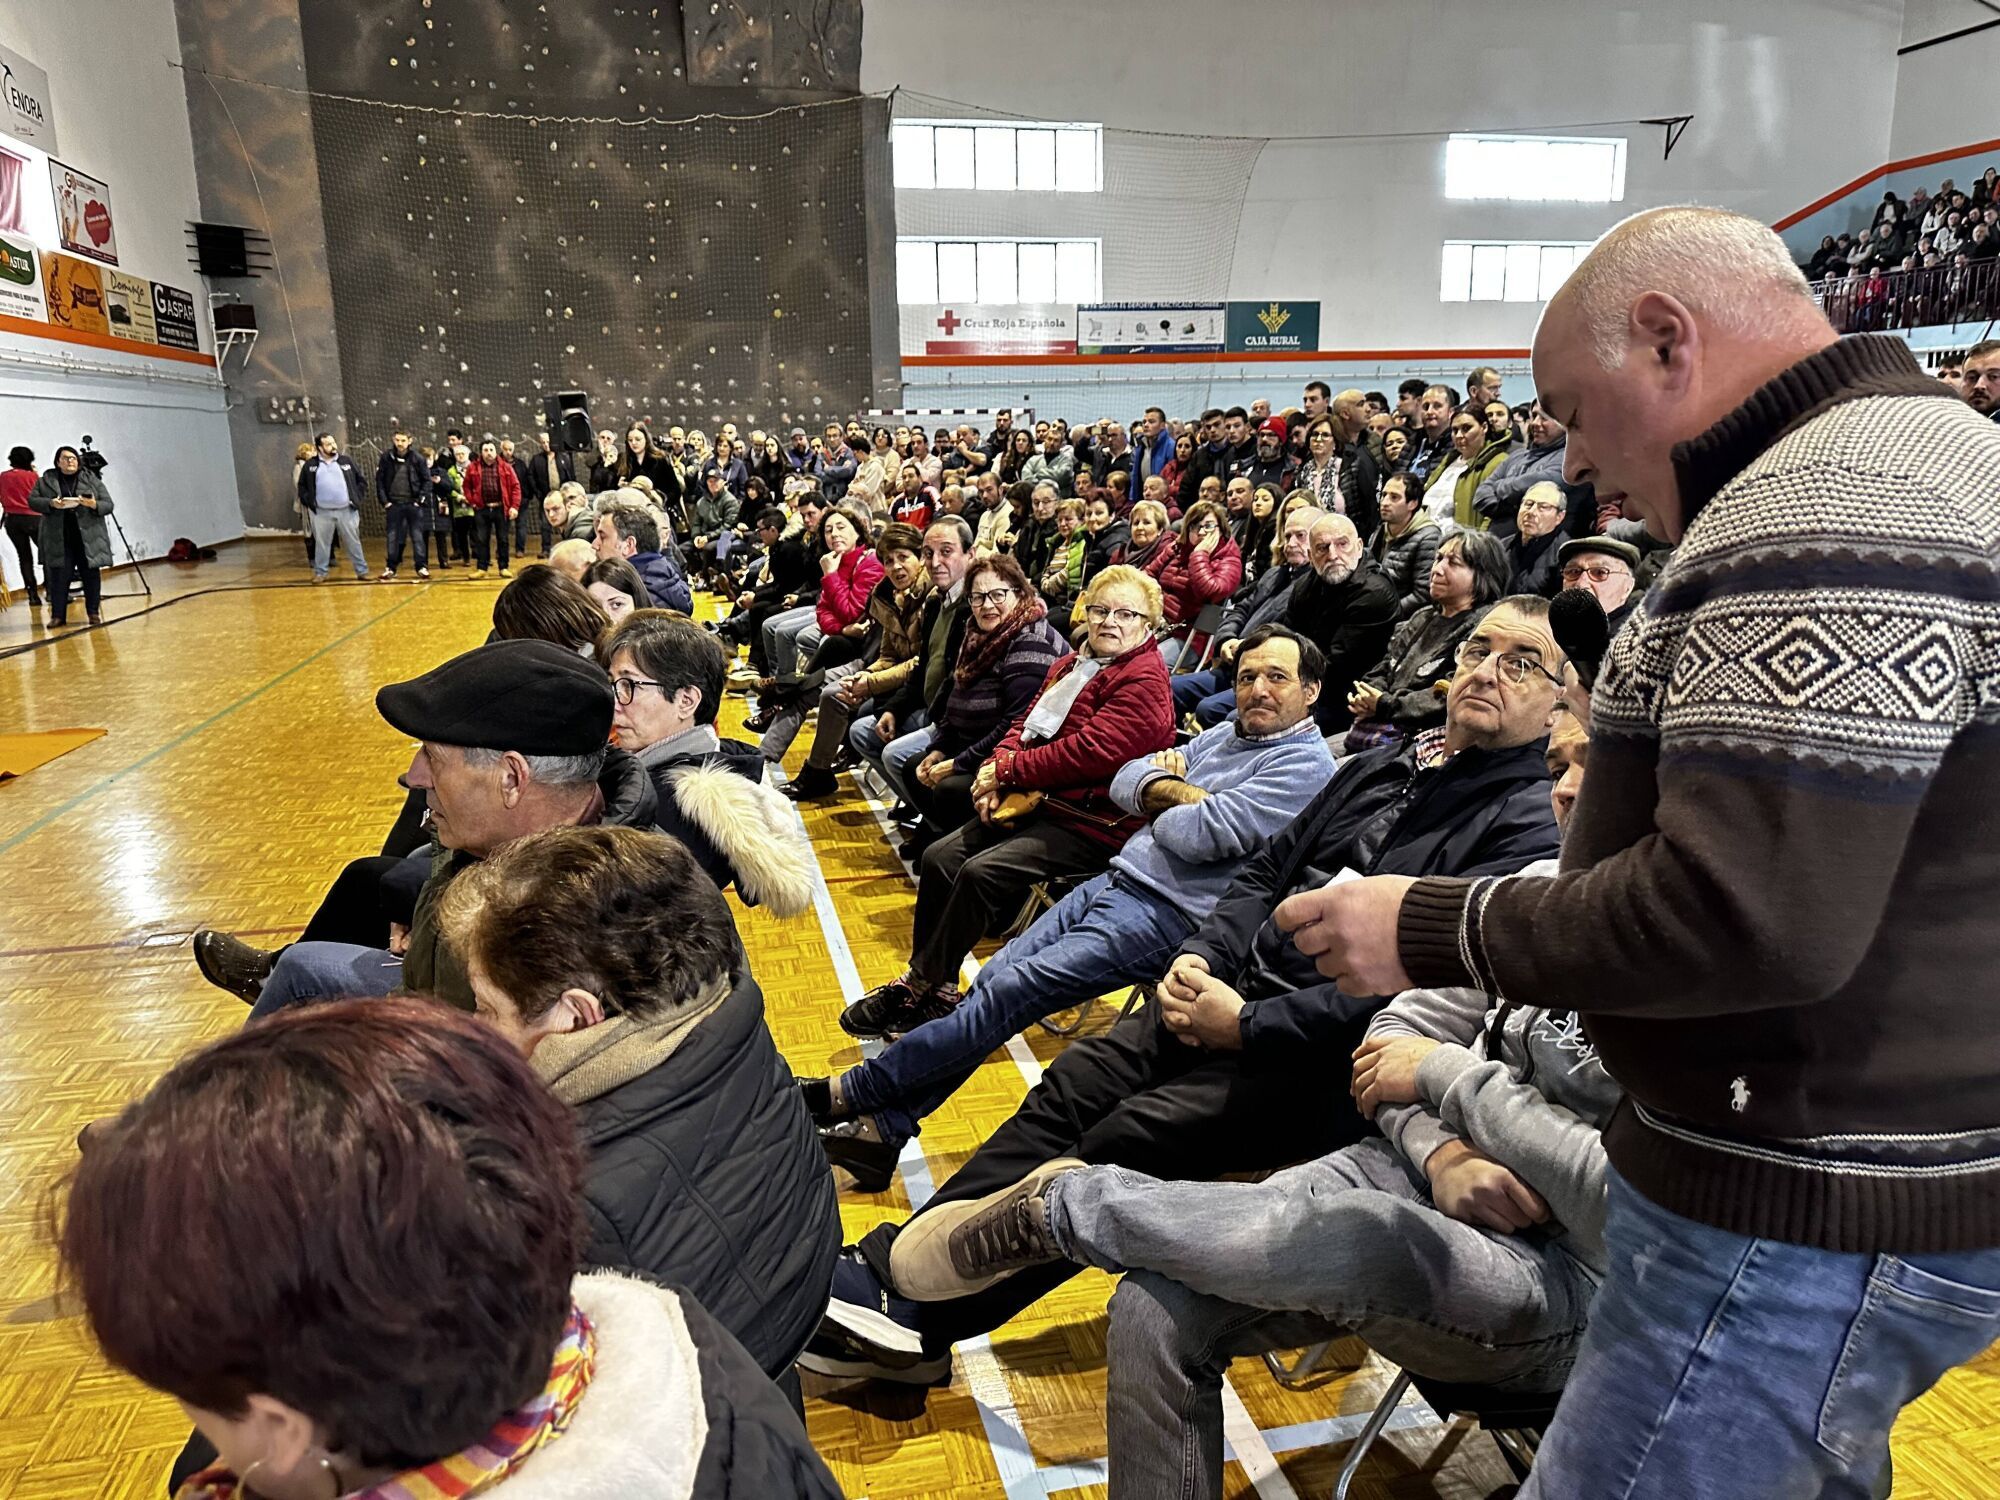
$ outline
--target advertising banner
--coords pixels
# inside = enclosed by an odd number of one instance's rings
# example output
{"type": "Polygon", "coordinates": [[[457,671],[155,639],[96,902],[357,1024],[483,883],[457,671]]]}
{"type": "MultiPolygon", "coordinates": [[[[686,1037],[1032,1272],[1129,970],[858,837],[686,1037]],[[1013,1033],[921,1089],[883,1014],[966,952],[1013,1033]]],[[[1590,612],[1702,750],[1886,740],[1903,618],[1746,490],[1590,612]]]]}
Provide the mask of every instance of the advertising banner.
{"type": "Polygon", "coordinates": [[[0,314],[37,321],[46,321],[42,284],[40,256],[33,246],[9,236],[0,235],[0,314]]]}
{"type": "Polygon", "coordinates": [[[47,153],[52,153],[58,149],[47,74],[11,49],[0,45],[0,131],[47,153]]]}
{"type": "Polygon", "coordinates": [[[1078,352],[1085,354],[1138,354],[1171,351],[1222,352],[1225,342],[1225,305],[1220,303],[1118,303],[1081,305],[1078,309],[1078,352]]]}
{"type": "Polygon", "coordinates": [[[45,252],[42,261],[48,316],[50,324],[76,331],[103,335],[110,332],[105,306],[101,270],[91,263],[53,252],[45,252]]]}
{"type": "Polygon", "coordinates": [[[150,344],[158,342],[152,295],[152,285],[149,281],[117,271],[107,271],[102,274],[106,315],[111,333],[116,336],[150,344]]]}
{"type": "Polygon", "coordinates": [[[901,352],[907,356],[981,356],[1073,354],[1077,351],[1077,310],[1074,304],[1031,304],[979,305],[969,304],[903,304],[900,309],[901,352]]]}
{"type": "Polygon", "coordinates": [[[1230,302],[1227,307],[1226,346],[1227,352],[1312,352],[1319,348],[1320,302],[1288,302],[1272,300],[1265,302],[1230,302]]]}
{"type": "Polygon", "coordinates": [[[156,339],[164,347],[195,351],[199,349],[195,305],[192,294],[180,288],[154,282],[150,284],[156,339]]]}
{"type": "Polygon", "coordinates": [[[112,265],[119,264],[107,185],[51,158],[50,171],[57,213],[58,237],[62,248],[112,265]]]}

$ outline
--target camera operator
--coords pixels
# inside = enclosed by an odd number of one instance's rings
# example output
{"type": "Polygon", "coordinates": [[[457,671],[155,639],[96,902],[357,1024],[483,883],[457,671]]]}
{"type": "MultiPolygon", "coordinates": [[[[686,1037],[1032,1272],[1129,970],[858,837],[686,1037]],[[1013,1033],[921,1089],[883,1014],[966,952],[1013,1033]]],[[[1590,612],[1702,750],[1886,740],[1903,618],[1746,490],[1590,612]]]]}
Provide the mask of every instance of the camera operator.
{"type": "Polygon", "coordinates": [[[101,570],[113,561],[104,518],[112,512],[113,503],[101,477],[102,459],[87,469],[78,448],[66,445],[56,449],[54,466],[43,474],[28,495],[29,508],[43,517],[39,542],[45,570],[51,629],[65,624],[72,576],[82,582],[88,623],[101,624],[101,570]]]}

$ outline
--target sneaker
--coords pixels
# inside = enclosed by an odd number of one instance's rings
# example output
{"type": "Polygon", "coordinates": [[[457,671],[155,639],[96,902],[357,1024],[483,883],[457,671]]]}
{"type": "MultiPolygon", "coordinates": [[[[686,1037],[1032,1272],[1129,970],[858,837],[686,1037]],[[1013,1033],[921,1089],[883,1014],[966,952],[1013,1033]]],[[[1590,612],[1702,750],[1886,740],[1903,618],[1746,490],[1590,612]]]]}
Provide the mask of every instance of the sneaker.
{"type": "Polygon", "coordinates": [[[820,1331],[842,1337],[881,1364],[907,1366],[922,1358],[923,1340],[920,1325],[922,1311],[916,1302],[887,1289],[858,1248],[844,1247],[834,1267],[826,1313],[820,1331]]]}
{"type": "Polygon", "coordinates": [[[365,570],[357,570],[354,576],[357,581],[370,581],[370,574],[365,570]]]}
{"type": "Polygon", "coordinates": [[[906,976],[869,991],[847,1006],[838,1018],[841,1029],[849,1035],[863,1040],[880,1039],[885,1035],[881,1024],[899,1008],[914,1004],[921,996],[906,976]]]}
{"type": "Polygon", "coordinates": [[[377,581],[393,581],[396,576],[396,570],[385,568],[377,577],[377,581]]]}
{"type": "Polygon", "coordinates": [[[830,1164],[848,1170],[860,1192],[870,1194],[886,1193],[893,1184],[896,1164],[901,1152],[901,1145],[883,1140],[871,1117],[858,1117],[820,1126],[817,1133],[824,1152],[830,1164]]]}
{"type": "Polygon", "coordinates": [[[428,581],[430,574],[427,568],[419,567],[416,572],[416,576],[419,581],[428,581]]]}
{"type": "Polygon", "coordinates": [[[498,571],[498,576],[504,579],[511,578],[513,574],[510,567],[501,567],[498,571]]]}
{"type": "Polygon", "coordinates": [[[277,952],[254,947],[225,932],[203,929],[195,933],[192,940],[193,954],[199,970],[210,983],[252,1004],[260,997],[262,985],[276,962],[277,952]]]}
{"type": "Polygon", "coordinates": [[[883,1033],[886,1038],[895,1039],[931,1021],[943,1018],[956,1009],[962,999],[956,985],[946,984],[934,987],[888,1017],[884,1022],[883,1033]]]}
{"type": "Polygon", "coordinates": [[[978,1293],[1020,1270],[1065,1259],[1048,1227],[1045,1194],[1048,1184],[1063,1173],[1086,1166],[1082,1161],[1064,1158],[1046,1163],[1016,1184],[979,1199],[943,1204],[913,1218],[896,1238],[891,1254],[891,1269],[898,1289],[915,1302],[943,1301],[978,1293]]]}
{"type": "Polygon", "coordinates": [[[325,574],[314,574],[311,580],[312,584],[316,585],[323,584],[327,581],[325,574]]]}
{"type": "Polygon", "coordinates": [[[953,1360],[949,1351],[937,1358],[909,1363],[892,1363],[874,1354],[865,1341],[852,1339],[824,1322],[795,1363],[799,1369],[830,1379],[870,1379],[921,1387],[949,1385],[953,1360]]]}
{"type": "Polygon", "coordinates": [[[473,569],[472,576],[475,580],[487,577],[487,569],[483,567],[477,567],[473,569]]]}
{"type": "Polygon", "coordinates": [[[784,795],[796,802],[820,800],[835,794],[838,789],[838,780],[832,771],[808,765],[802,769],[799,776],[787,783],[783,789],[784,795]]]}

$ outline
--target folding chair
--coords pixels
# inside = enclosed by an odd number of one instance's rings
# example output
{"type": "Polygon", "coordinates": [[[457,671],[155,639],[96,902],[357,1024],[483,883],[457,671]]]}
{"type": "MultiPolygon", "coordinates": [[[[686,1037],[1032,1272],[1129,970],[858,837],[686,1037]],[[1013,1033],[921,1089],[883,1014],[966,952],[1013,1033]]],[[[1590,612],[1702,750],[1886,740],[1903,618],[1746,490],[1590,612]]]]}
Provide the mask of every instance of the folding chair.
{"type": "Polygon", "coordinates": [[[1202,608],[1190,624],[1188,637],[1181,642],[1181,649],[1176,655],[1172,672],[1196,671],[1205,669],[1215,649],[1215,634],[1222,621],[1224,610],[1221,603],[1210,603],[1202,608]],[[1204,647],[1197,660],[1190,666],[1187,659],[1187,647],[1196,635],[1206,636],[1204,647]]]}
{"type": "MultiPolygon", "coordinates": [[[[1076,1007],[1073,1019],[1067,1022],[1058,1022],[1052,1017],[1040,1019],[1037,1023],[1046,1032],[1057,1037],[1068,1037],[1078,1032],[1098,1003],[1098,997],[1092,996],[1076,1007]]],[[[1124,1003],[1119,1016],[1121,1021],[1151,998],[1151,986],[1143,984],[1134,986],[1124,1003]]]]}
{"type": "Polygon", "coordinates": [[[1407,1390],[1412,1386],[1444,1423],[1463,1416],[1491,1434],[1517,1481],[1527,1478],[1542,1433],[1553,1418],[1561,1393],[1513,1393],[1482,1386],[1454,1384],[1417,1377],[1400,1370],[1362,1428],[1339,1473],[1331,1500],[1345,1500],[1365,1457],[1388,1424],[1407,1390]]]}

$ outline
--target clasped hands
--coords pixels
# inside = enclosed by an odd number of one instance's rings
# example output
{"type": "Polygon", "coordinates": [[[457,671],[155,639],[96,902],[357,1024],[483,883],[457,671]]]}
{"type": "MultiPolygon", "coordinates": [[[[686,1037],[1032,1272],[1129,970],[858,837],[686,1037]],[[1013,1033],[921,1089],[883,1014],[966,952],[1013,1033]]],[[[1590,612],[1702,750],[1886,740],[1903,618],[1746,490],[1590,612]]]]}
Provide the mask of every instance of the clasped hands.
{"type": "Polygon", "coordinates": [[[1184,953],[1177,957],[1156,991],[1163,1023],[1183,1044],[1221,1051],[1241,1050],[1241,1013],[1245,1002],[1239,993],[1209,972],[1207,961],[1198,955],[1184,953]]]}

